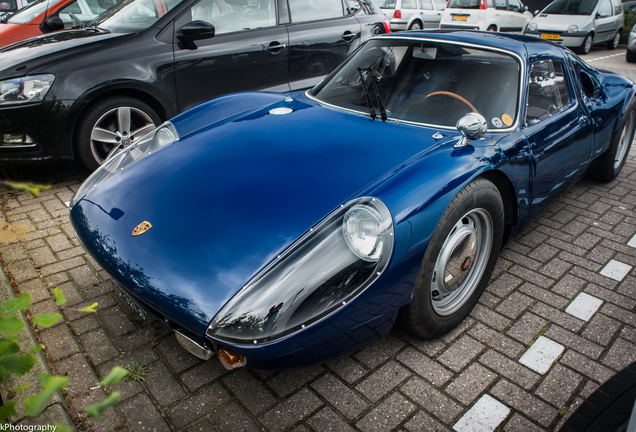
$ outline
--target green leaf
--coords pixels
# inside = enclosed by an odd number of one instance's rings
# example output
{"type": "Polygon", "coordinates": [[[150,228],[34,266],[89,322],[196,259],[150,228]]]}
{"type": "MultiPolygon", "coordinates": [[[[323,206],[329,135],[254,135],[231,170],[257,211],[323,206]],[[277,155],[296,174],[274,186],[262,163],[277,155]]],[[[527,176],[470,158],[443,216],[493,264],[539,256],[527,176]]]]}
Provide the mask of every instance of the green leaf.
{"type": "Polygon", "coordinates": [[[48,399],[56,392],[67,386],[69,381],[68,377],[58,376],[54,376],[47,379],[46,384],[41,392],[33,396],[26,398],[24,403],[25,413],[27,416],[36,417],[40,415],[48,399]]]}
{"type": "Polygon", "coordinates": [[[41,343],[30,350],[29,351],[30,354],[35,354],[44,348],[44,347],[41,343]]]}
{"type": "Polygon", "coordinates": [[[105,410],[110,407],[116,404],[121,394],[120,392],[114,392],[103,400],[94,404],[86,406],[84,409],[84,411],[88,417],[98,420],[103,416],[105,410]]]}
{"type": "Polygon", "coordinates": [[[8,357],[4,357],[0,358],[0,377],[3,378],[9,374],[12,374],[17,376],[21,376],[28,372],[38,361],[30,354],[24,355],[13,355],[8,357]]]}
{"type": "Polygon", "coordinates": [[[56,432],[72,432],[72,429],[60,423],[55,422],[50,425],[54,427],[55,428],[50,430],[54,430],[56,432]]]}
{"type": "Polygon", "coordinates": [[[52,376],[47,373],[40,373],[42,374],[38,374],[38,380],[43,388],[46,387],[47,384],[50,378],[51,380],[52,376]]]}
{"type": "Polygon", "coordinates": [[[0,421],[5,420],[9,417],[12,416],[17,415],[17,414],[14,409],[15,406],[17,402],[17,400],[10,400],[6,402],[0,408],[0,421]]]}
{"type": "Polygon", "coordinates": [[[6,356],[16,354],[20,349],[16,342],[18,336],[10,336],[0,339],[0,356],[6,356]]]}
{"type": "Polygon", "coordinates": [[[98,305],[97,301],[90,306],[85,308],[79,309],[80,312],[91,312],[95,313],[96,312],[95,307],[99,306],[98,305]]]}
{"type": "Polygon", "coordinates": [[[19,386],[11,389],[9,390],[16,392],[14,393],[18,393],[30,387],[30,384],[25,384],[21,386],[19,386]]]}
{"type": "Polygon", "coordinates": [[[34,323],[41,325],[45,327],[49,327],[54,324],[60,319],[62,318],[62,315],[57,313],[45,313],[38,315],[33,319],[34,323]]]}
{"type": "Polygon", "coordinates": [[[58,307],[59,306],[63,305],[66,301],[65,297],[64,297],[63,293],[59,288],[55,288],[53,292],[54,294],[55,299],[55,303],[58,307]]]}
{"type": "Polygon", "coordinates": [[[16,316],[0,316],[0,333],[5,333],[14,334],[18,332],[23,328],[24,328],[25,324],[22,319],[16,316]]]}
{"type": "Polygon", "coordinates": [[[24,190],[30,192],[32,195],[37,196],[41,190],[47,190],[51,188],[51,185],[46,185],[36,184],[29,182],[24,183],[20,182],[8,181],[3,181],[1,182],[11,188],[19,190],[24,190]]]}
{"type": "Polygon", "coordinates": [[[127,369],[118,366],[114,366],[111,370],[107,376],[99,383],[103,387],[105,387],[116,384],[124,378],[130,373],[127,369]]]}
{"type": "Polygon", "coordinates": [[[0,314],[1,313],[9,315],[14,313],[20,310],[25,310],[28,308],[31,301],[31,296],[29,292],[26,292],[18,297],[7,300],[0,310],[0,314]]]}

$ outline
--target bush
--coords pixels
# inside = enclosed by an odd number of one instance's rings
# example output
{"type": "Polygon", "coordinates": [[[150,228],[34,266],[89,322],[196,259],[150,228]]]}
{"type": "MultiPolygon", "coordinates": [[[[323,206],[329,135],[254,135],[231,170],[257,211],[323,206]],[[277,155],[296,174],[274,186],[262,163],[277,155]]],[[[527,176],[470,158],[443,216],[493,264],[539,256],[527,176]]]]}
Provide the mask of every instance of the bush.
{"type": "Polygon", "coordinates": [[[628,36],[632,29],[632,28],[636,22],[636,12],[635,12],[624,15],[624,25],[620,43],[626,44],[628,40],[628,36]]]}

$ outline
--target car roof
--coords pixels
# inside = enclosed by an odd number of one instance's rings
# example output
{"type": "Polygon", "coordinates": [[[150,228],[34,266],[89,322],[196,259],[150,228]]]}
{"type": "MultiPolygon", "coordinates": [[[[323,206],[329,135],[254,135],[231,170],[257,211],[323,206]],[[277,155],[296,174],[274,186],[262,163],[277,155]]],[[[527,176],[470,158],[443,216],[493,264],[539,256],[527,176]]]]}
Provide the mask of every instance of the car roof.
{"type": "Polygon", "coordinates": [[[446,41],[479,45],[490,48],[503,49],[517,54],[526,60],[529,55],[534,55],[545,54],[563,57],[563,48],[556,44],[533,36],[474,31],[454,30],[432,30],[428,31],[404,32],[385,34],[375,38],[402,38],[433,39],[441,41],[446,41]]]}

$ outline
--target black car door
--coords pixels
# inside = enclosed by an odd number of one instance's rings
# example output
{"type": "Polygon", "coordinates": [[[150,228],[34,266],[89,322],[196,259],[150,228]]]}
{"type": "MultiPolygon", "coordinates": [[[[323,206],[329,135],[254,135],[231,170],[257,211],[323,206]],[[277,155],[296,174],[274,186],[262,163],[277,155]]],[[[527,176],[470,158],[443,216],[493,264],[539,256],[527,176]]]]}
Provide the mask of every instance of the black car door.
{"type": "Polygon", "coordinates": [[[219,95],[240,91],[262,90],[281,91],[289,91],[288,78],[288,39],[286,27],[278,25],[276,2],[272,0],[201,0],[195,4],[176,20],[174,34],[174,52],[176,85],[180,112],[219,95]],[[182,41],[182,27],[194,21],[201,21],[215,25],[215,36],[187,43],[182,41]]]}
{"type": "Polygon", "coordinates": [[[585,109],[574,94],[564,63],[556,60],[540,60],[533,63],[530,69],[527,91],[526,122],[524,132],[528,140],[533,162],[531,168],[532,199],[531,204],[533,214],[539,211],[581,177],[588,165],[591,157],[592,145],[590,125],[585,109]]]}
{"type": "Polygon", "coordinates": [[[350,7],[346,7],[342,0],[289,0],[290,22],[287,26],[289,34],[289,76],[291,90],[297,90],[313,86],[319,82],[360,45],[361,25],[354,15],[350,7]]]}

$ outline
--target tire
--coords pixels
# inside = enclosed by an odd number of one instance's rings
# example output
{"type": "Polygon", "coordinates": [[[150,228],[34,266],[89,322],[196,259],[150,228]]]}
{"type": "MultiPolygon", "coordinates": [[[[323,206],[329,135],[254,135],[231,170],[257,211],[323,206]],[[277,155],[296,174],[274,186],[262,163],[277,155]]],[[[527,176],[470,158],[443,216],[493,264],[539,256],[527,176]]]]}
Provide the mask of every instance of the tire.
{"type": "Polygon", "coordinates": [[[502,199],[496,186],[486,179],[478,178],[467,185],[455,196],[442,216],[432,236],[425,254],[415,285],[412,302],[401,309],[398,315],[399,323],[413,334],[425,339],[431,339],[441,336],[459,325],[474,307],[486,287],[496,263],[502,241],[504,222],[504,209],[502,199]],[[474,253],[470,245],[476,245],[474,253]]]}
{"type": "Polygon", "coordinates": [[[78,159],[86,168],[93,171],[103,164],[111,151],[127,147],[135,142],[134,140],[150,132],[160,124],[161,120],[154,110],[147,104],[137,99],[126,96],[113,96],[101,100],[90,106],[82,115],[75,130],[74,141],[74,149],[78,159]],[[124,122],[124,127],[120,126],[120,121],[124,122]]]}
{"type": "Polygon", "coordinates": [[[592,33],[591,33],[586,36],[586,37],[581,45],[576,51],[580,54],[588,54],[591,49],[592,44],[593,40],[593,36],[592,33]]]}
{"type": "Polygon", "coordinates": [[[492,25],[488,27],[487,30],[488,31],[496,32],[497,31],[497,27],[494,25],[492,25]]]}
{"type": "Polygon", "coordinates": [[[625,163],[631,147],[636,127],[636,103],[632,103],[628,109],[622,120],[615,138],[611,145],[605,153],[599,157],[592,169],[591,174],[593,178],[602,182],[608,182],[614,180],[618,175],[622,169],[625,163]]]}
{"type": "Polygon", "coordinates": [[[621,34],[621,30],[619,29],[615,35],[613,39],[607,42],[607,48],[610,50],[615,50],[617,47],[619,43],[621,34]]]}
{"type": "Polygon", "coordinates": [[[636,52],[630,51],[629,48],[626,52],[626,61],[630,63],[636,63],[636,52]]]}
{"type": "Polygon", "coordinates": [[[418,30],[422,30],[423,27],[421,22],[417,20],[414,20],[409,27],[409,30],[417,31],[418,30]]]}
{"type": "Polygon", "coordinates": [[[624,432],[627,427],[636,397],[636,363],[633,363],[612,377],[587,398],[564,423],[559,432],[624,432]]]}

